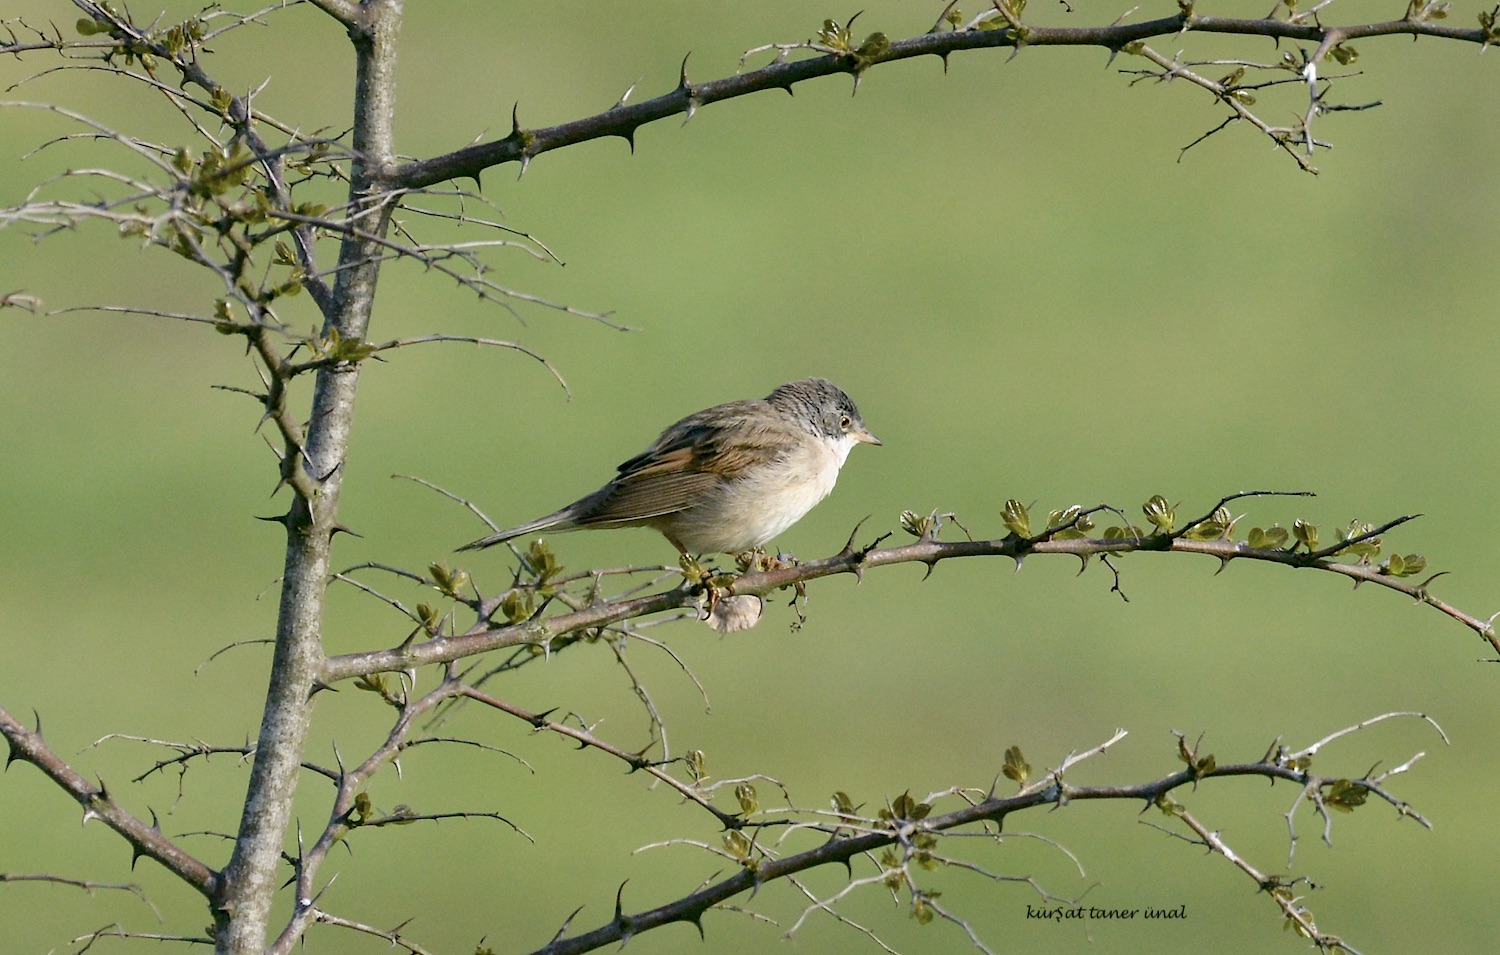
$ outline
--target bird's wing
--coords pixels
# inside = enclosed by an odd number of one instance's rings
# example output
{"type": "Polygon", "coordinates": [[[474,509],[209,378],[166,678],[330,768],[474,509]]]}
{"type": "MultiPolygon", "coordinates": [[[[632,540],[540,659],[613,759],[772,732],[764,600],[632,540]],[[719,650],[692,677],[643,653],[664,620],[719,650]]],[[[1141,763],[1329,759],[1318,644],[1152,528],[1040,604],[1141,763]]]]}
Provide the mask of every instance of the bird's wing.
{"type": "Polygon", "coordinates": [[[754,401],[717,406],[684,419],[665,431],[650,448],[620,465],[617,477],[600,492],[598,503],[577,520],[580,525],[631,523],[682,511],[698,502],[720,484],[734,480],[750,468],[773,460],[787,440],[777,427],[766,427],[763,418],[745,414],[764,402],[754,401]]]}

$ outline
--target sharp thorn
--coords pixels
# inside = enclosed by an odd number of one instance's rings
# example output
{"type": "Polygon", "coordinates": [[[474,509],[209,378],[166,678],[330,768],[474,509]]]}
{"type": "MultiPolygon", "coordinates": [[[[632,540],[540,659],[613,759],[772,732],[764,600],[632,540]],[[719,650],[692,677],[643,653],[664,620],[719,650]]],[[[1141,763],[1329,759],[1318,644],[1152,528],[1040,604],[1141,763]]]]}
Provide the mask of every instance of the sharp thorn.
{"type": "Polygon", "coordinates": [[[610,110],[616,110],[624,107],[626,104],[630,95],[635,91],[642,79],[638,79],[636,82],[632,83],[622,95],[617,102],[610,110]]]}

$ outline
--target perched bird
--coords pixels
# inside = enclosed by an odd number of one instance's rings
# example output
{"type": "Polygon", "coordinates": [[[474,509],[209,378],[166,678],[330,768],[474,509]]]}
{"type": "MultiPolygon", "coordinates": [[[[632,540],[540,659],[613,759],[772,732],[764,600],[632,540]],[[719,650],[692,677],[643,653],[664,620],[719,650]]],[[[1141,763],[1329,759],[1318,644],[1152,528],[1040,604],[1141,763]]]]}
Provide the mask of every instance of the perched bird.
{"type": "Polygon", "coordinates": [[[541,531],[646,526],[661,533],[685,556],[710,553],[738,554],[759,547],[795,523],[833,490],[841,466],[856,443],[881,444],[865,426],[857,407],[843,391],[823,378],[811,378],[780,385],[765,398],[729,402],[692,414],[667,428],[648,449],[619,465],[618,474],[602,488],[553,513],[477,540],[458,549],[475,550],[541,531]]]}

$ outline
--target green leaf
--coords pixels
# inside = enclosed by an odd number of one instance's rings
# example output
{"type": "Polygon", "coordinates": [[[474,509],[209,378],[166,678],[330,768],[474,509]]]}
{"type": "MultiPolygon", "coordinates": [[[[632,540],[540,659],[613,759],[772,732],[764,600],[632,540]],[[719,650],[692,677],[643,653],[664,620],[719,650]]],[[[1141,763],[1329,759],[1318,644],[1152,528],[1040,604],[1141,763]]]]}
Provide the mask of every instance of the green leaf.
{"type": "Polygon", "coordinates": [[[501,601],[499,609],[509,624],[516,624],[528,619],[532,616],[534,609],[529,591],[518,589],[509,590],[501,601]]]}
{"type": "Polygon", "coordinates": [[[353,806],[350,811],[350,826],[356,826],[363,825],[373,814],[374,810],[372,801],[367,792],[360,792],[355,798],[353,806]]]}
{"type": "Polygon", "coordinates": [[[740,830],[735,829],[727,831],[723,837],[723,843],[726,849],[733,858],[743,864],[751,862],[753,846],[750,839],[740,830]]]}
{"type": "Polygon", "coordinates": [[[892,801],[890,807],[880,811],[879,818],[888,822],[901,820],[908,821],[915,821],[923,819],[929,814],[933,807],[929,804],[916,801],[907,791],[892,801]]]}
{"type": "Polygon", "coordinates": [[[1018,783],[1024,783],[1030,778],[1031,767],[1025,760],[1019,747],[1014,745],[1007,748],[1004,753],[1004,760],[1002,770],[1003,775],[1018,783]]]}
{"type": "MultiPolygon", "coordinates": [[[[932,922],[935,914],[923,895],[915,895],[912,901],[911,917],[917,920],[919,924],[926,925],[932,922]]],[[[932,896],[938,893],[927,893],[932,896]]]]}
{"type": "Polygon", "coordinates": [[[702,750],[692,749],[687,752],[684,757],[690,775],[695,783],[700,782],[706,777],[706,757],[702,750]]]}
{"type": "Polygon", "coordinates": [[[526,569],[534,576],[538,584],[543,584],[562,571],[564,567],[557,562],[557,558],[544,539],[534,539],[523,558],[526,569]]]}
{"type": "Polygon", "coordinates": [[[1225,507],[1221,506],[1215,510],[1209,518],[1195,525],[1189,529],[1186,535],[1189,539],[1200,541],[1212,541],[1222,539],[1226,537],[1233,523],[1233,518],[1225,507]]]}
{"type": "Polygon", "coordinates": [[[1143,506],[1143,511],[1149,522],[1154,525],[1163,533],[1169,534],[1173,531],[1176,520],[1175,510],[1170,506],[1165,498],[1158,494],[1151,497],[1143,506]]]}
{"type": "Polygon", "coordinates": [[[1002,511],[1002,520],[1009,531],[1019,537],[1024,538],[1031,538],[1031,528],[1028,507],[1013,499],[1006,501],[1002,511]]]}
{"type": "Polygon", "coordinates": [[[890,51],[890,41],[884,32],[874,32],[869,35],[856,51],[856,56],[863,60],[873,59],[890,51]]]}
{"type": "Polygon", "coordinates": [[[466,570],[449,568],[445,562],[437,562],[429,565],[428,571],[432,576],[436,589],[446,596],[456,599],[460,597],[459,590],[469,583],[470,576],[466,570]]]}
{"type": "Polygon", "coordinates": [[[849,31],[835,20],[826,18],[822,27],[816,35],[817,43],[841,53],[848,53],[851,47],[849,31]]]}
{"type": "Polygon", "coordinates": [[[1296,519],[1293,525],[1292,531],[1298,542],[1306,546],[1310,552],[1318,550],[1318,544],[1319,532],[1318,527],[1301,519],[1296,519]]]}
{"type": "Polygon", "coordinates": [[[1382,572],[1395,577],[1410,577],[1421,573],[1427,569],[1427,559],[1423,555],[1415,553],[1403,556],[1396,554],[1390,555],[1382,572]]]}
{"type": "MultiPolygon", "coordinates": [[[[1107,541],[1126,540],[1137,540],[1146,537],[1145,532],[1140,528],[1133,525],[1126,527],[1110,526],[1103,531],[1102,538],[1107,541]]],[[[1120,556],[1117,552],[1115,556],[1120,556]]]]}
{"type": "Polygon", "coordinates": [[[1064,509],[1055,509],[1049,512],[1046,525],[1048,531],[1077,520],[1083,508],[1076,504],[1064,509]]]}
{"type": "MultiPolygon", "coordinates": [[[[1381,548],[1381,542],[1379,537],[1371,537],[1350,545],[1339,552],[1350,553],[1364,559],[1372,558],[1379,555],[1381,548]]],[[[1354,520],[1349,523],[1347,531],[1340,529],[1338,533],[1341,540],[1353,540],[1369,533],[1373,530],[1373,525],[1354,520]]]]}
{"type": "Polygon", "coordinates": [[[1198,756],[1196,745],[1193,749],[1188,749],[1184,736],[1178,736],[1178,756],[1187,766],[1193,778],[1198,779],[1214,771],[1216,767],[1216,758],[1211,754],[1202,757],[1198,756]]]}
{"type": "Polygon", "coordinates": [[[388,691],[386,676],[382,674],[367,674],[359,677],[354,681],[354,686],[357,690],[376,693],[383,696],[387,695],[388,691]]]}
{"type": "Polygon", "coordinates": [[[1270,550],[1283,548],[1290,537],[1288,530],[1277,525],[1273,525],[1266,529],[1255,527],[1249,532],[1246,542],[1248,546],[1254,549],[1270,550]]]}
{"type": "Polygon", "coordinates": [[[900,516],[900,524],[903,530],[912,535],[919,538],[925,537],[934,528],[935,520],[934,516],[920,516],[910,510],[903,510],[900,516]]]}
{"type": "MultiPolygon", "coordinates": [[[[317,344],[318,350],[327,358],[335,364],[356,363],[363,360],[376,351],[376,347],[357,336],[345,337],[336,329],[331,330],[328,337],[317,344]]],[[[277,294],[293,294],[301,289],[300,278],[278,287],[277,294]]]]}
{"type": "Polygon", "coordinates": [[[1500,42],[1500,4],[1492,11],[1479,11],[1478,20],[1484,36],[1482,49],[1500,42]]]}
{"type": "Polygon", "coordinates": [[[1082,514],[1082,506],[1076,504],[1064,509],[1049,511],[1045,534],[1055,540],[1074,540],[1087,538],[1088,533],[1094,526],[1091,518],[1082,514]]]}
{"type": "Polygon", "coordinates": [[[737,785],[735,789],[735,794],[743,814],[748,815],[757,811],[759,807],[756,790],[752,784],[745,782],[737,785]]]}
{"type": "Polygon", "coordinates": [[[839,814],[841,818],[847,820],[857,812],[857,807],[853,804],[851,799],[845,791],[837,791],[832,794],[831,804],[835,812],[839,814]]]}
{"type": "Polygon", "coordinates": [[[1324,797],[1325,804],[1340,812],[1351,813],[1366,802],[1368,791],[1364,786],[1348,779],[1338,779],[1331,785],[1328,792],[1324,797]]]}

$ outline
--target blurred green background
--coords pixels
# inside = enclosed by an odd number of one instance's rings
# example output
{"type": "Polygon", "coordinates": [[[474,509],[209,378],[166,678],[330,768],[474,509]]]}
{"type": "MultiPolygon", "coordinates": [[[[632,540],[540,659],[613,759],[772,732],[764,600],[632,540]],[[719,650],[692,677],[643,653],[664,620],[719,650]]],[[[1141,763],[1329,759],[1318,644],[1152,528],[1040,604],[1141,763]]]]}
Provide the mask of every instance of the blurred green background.
{"type": "MultiPolygon", "coordinates": [[[[852,98],[846,76],[741,99],[641,129],[633,156],[621,140],[591,143],[490,172],[484,193],[568,262],[564,269],[511,252],[492,257],[502,284],[582,308],[608,310],[635,333],[524,305],[517,319],[412,267],[386,270],[372,336],[463,333],[513,339],[550,357],[573,387],[569,402],[539,365],[509,353],[430,345],[366,367],[346,488],[338,561],[425,566],[484,529],[460,507],[391,474],[416,474],[478,500],[498,522],[517,523],[589,491],[679,415],[814,373],[841,383],[886,445],[854,452],[834,495],[776,543],[806,558],[833,553],[866,514],[862,540],[896,528],[901,509],[954,511],[977,535],[998,536],[1006,497],[1048,508],[1109,501],[1133,512],[1155,492],[1195,514],[1240,488],[1311,489],[1316,500],[1243,502],[1246,526],[1305,517],[1326,527],[1423,512],[1387,541],[1447,572],[1436,592],[1481,617],[1494,611],[1496,492],[1495,264],[1500,245],[1495,60],[1466,45],[1394,38],[1357,44],[1364,75],[1338,83],[1333,99],[1383,107],[1322,119],[1321,177],[1304,174],[1249,128],[1231,128],[1178,157],[1222,112],[1188,85],[1128,84],[1096,49],[974,53],[880,67],[852,98]]],[[[1278,735],[1294,746],[1391,709],[1427,712],[1450,733],[1448,747],[1421,721],[1391,721],[1324,751],[1318,770],[1351,776],[1427,753],[1393,788],[1434,822],[1429,832],[1379,803],[1335,820],[1331,849],[1304,806],[1291,870],[1284,819],[1293,788],[1217,780],[1179,798],[1259,867],[1315,881],[1307,899],[1321,927],[1368,951],[1480,951],[1494,945],[1488,886],[1500,872],[1488,797],[1500,765],[1493,737],[1499,676],[1473,633],[1400,597],[1322,575],[1139,554],[1123,561],[1124,603],[1103,568],[1057,560],[948,562],[816,583],[800,632],[779,604],[755,630],[723,639],[691,621],[655,628],[707,687],[712,713],[669,657],[639,644],[628,652],[668,723],[672,749],[701,748],[716,779],[763,772],[784,782],[798,806],[820,806],[839,788],[871,807],[901,793],[988,786],[1013,743],[1039,771],[1125,727],[1130,737],[1070,775],[1075,784],[1140,782],[1174,770],[1174,728],[1226,762],[1257,759],[1278,735]]],[[[226,757],[131,784],[164,751],[100,737],[111,732],[233,745],[255,735],[269,651],[250,645],[198,667],[225,644],[270,636],[283,543],[276,527],[252,520],[284,507],[251,401],[210,387],[255,383],[236,341],[160,318],[0,312],[2,702],[16,713],[40,712],[52,747],[169,833],[234,830],[246,767],[226,757]]],[[[433,952],[528,951],[582,904],[575,931],[608,920],[619,883],[632,912],[680,896],[728,865],[688,846],[632,850],[677,836],[718,843],[711,819],[613,762],[471,708],[448,728],[523,756],[534,773],[495,753],[425,746],[371,788],[378,807],[498,810],[534,836],[534,845],[492,821],[453,821],[357,834],[325,867],[327,909],[381,926],[417,916],[408,933],[433,952]]],[[[671,88],[684,52],[695,81],[728,75],[748,47],[806,38],[834,10],[786,0],[740,4],[550,2],[409,4],[401,56],[399,148],[420,157],[507,132],[514,102],[525,125],[551,125],[671,88]]],[[[995,949],[1297,951],[1267,898],[1228,863],[1145,826],[1135,804],[1077,804],[1009,822],[1072,849],[1085,871],[1040,840],[944,843],[949,852],[1103,907],[1187,906],[1186,921],[1051,924],[1024,918],[1033,890],[947,869],[925,881],[995,949]]],[[[24,765],[0,777],[0,870],[140,882],[166,921],[129,896],[29,884],[0,886],[7,951],[46,952],[111,921],[138,932],[195,932],[206,910],[153,864],[130,871],[127,847],[24,765]]],[[[0,292],[27,290],[51,308],[120,303],[207,313],[218,290],[176,260],[91,227],[34,244],[19,227],[0,232],[0,292]]],[[[268,111],[306,130],[347,126],[348,45],[325,17],[303,6],[221,39],[211,67],[268,111]]],[[[646,718],[607,648],[576,649],[493,689],[518,705],[577,711],[626,749],[648,742],[646,718]]],[[[192,141],[160,97],[96,72],[34,78],[4,98],[59,102],[149,139],[192,141]]],[[[23,161],[21,154],[74,128],[55,116],[13,108],[0,113],[0,204],[63,168],[129,162],[105,145],[69,143],[23,161]]],[[[730,913],[636,939],[652,952],[773,951],[807,900],[778,884],[747,904],[779,924],[730,913]]],[[[348,687],[322,699],[308,759],[359,758],[388,726],[390,710],[348,687]]],[[[973,950],[952,924],[920,926],[878,889],[863,890],[840,909],[904,953],[973,950]]],[[[407,628],[376,600],[335,586],[326,640],[330,653],[397,644],[407,628]]],[[[670,561],[671,549],[648,531],[554,538],[569,568],[670,561]]],[[[921,33],[941,4],[869,2],[855,32],[921,33]]],[[[791,943],[804,952],[876,951],[857,931],[815,915],[791,943]]],[[[1275,57],[1271,44],[1184,38],[1155,44],[1187,55],[1275,57]]],[[[1038,23],[1111,22],[1123,7],[1032,4],[1038,23]]],[[[3,16],[71,25],[77,11],[58,0],[6,0],[3,16]]],[[[329,791],[311,776],[298,801],[303,833],[325,822],[329,791]]],[[[382,942],[318,927],[309,952],[374,951],[382,942]]],[[[487,588],[504,584],[508,562],[493,550],[464,561],[487,588]]],[[[54,64],[41,56],[0,62],[5,87],[54,64]]],[[[1400,16],[1394,1],[1325,10],[1330,19],[1400,16]]],[[[222,838],[193,834],[182,842],[217,867],[228,853],[222,838]]],[[[843,870],[808,875],[812,892],[836,892],[843,870]]],[[[1266,5],[1220,2],[1209,13],[1261,16],[1266,5]]],[[[1136,18],[1175,14],[1175,4],[1152,0],[1136,18]]],[[[1470,25],[1478,5],[1460,0],[1452,22],[1470,25]]],[[[287,315],[300,327],[315,322],[304,300],[287,315]]],[[[1273,122],[1300,106],[1266,98],[1273,122]]],[[[167,21],[198,7],[167,3],[167,21]]]]}

